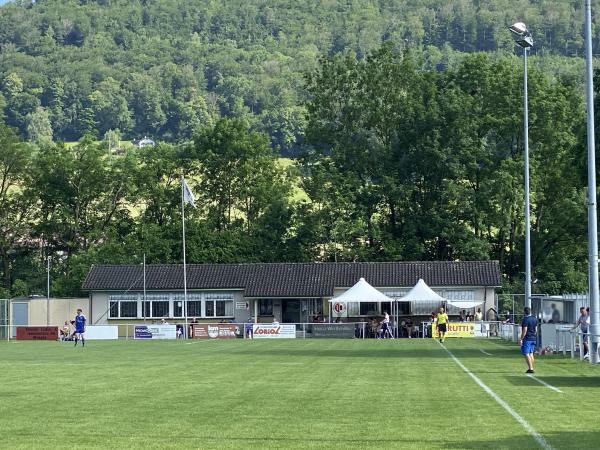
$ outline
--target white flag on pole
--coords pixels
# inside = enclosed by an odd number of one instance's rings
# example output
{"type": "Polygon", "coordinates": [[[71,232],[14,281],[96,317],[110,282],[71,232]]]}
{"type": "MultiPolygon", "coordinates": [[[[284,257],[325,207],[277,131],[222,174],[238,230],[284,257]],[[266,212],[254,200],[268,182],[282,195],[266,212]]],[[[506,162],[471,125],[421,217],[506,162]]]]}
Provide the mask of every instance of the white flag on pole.
{"type": "Polygon", "coordinates": [[[183,176],[181,176],[181,179],[183,191],[183,197],[184,203],[188,204],[188,203],[192,205],[195,209],[195,199],[194,195],[185,180],[183,176]]]}

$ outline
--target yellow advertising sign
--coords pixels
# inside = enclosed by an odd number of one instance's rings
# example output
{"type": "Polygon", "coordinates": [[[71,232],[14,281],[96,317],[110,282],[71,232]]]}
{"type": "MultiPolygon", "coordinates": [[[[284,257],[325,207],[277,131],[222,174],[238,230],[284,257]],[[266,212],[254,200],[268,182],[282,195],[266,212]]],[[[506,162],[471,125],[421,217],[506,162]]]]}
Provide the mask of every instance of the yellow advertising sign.
{"type": "MultiPolygon", "coordinates": [[[[475,328],[477,324],[473,322],[465,322],[453,323],[451,322],[447,324],[447,331],[444,337],[452,338],[475,337],[475,328]]],[[[433,324],[432,331],[432,338],[439,338],[439,333],[438,333],[436,324],[433,324]]]]}

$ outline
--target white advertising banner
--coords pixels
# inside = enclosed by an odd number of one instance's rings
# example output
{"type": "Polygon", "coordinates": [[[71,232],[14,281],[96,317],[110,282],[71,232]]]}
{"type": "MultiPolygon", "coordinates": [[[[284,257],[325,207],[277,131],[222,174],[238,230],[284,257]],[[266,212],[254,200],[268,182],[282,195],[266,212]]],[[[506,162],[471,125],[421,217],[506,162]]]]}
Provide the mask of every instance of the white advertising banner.
{"type": "Polygon", "coordinates": [[[332,316],[336,318],[339,317],[348,317],[348,311],[347,304],[344,302],[334,302],[331,307],[332,311],[332,316]]]}
{"type": "Polygon", "coordinates": [[[176,339],[176,325],[135,325],[134,335],[134,339],[176,339]]]}
{"type": "Polygon", "coordinates": [[[118,339],[118,326],[86,326],[85,331],[85,339],[92,340],[114,340],[118,339]]]}
{"type": "Polygon", "coordinates": [[[296,329],[295,325],[291,324],[253,324],[253,339],[285,339],[296,338],[296,329]]]}

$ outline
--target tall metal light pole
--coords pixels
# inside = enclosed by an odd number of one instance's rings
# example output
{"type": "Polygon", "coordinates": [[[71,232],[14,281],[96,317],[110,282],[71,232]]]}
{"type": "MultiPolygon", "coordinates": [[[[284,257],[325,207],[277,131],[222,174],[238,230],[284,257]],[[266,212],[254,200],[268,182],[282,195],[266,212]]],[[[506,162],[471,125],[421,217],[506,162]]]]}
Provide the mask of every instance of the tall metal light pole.
{"type": "Polygon", "coordinates": [[[585,0],[585,39],[586,61],[586,87],[587,121],[588,169],[588,236],[589,280],[590,313],[591,325],[590,329],[592,344],[590,352],[590,362],[597,363],[599,358],[598,353],[598,335],[600,331],[600,311],[599,288],[598,263],[597,220],[596,191],[595,139],[594,114],[593,71],[592,42],[591,0],[585,0]]]}
{"type": "Polygon", "coordinates": [[[516,43],[523,49],[524,61],[524,167],[524,178],[525,239],[525,306],[531,308],[531,257],[530,234],[530,213],[529,182],[529,141],[528,118],[528,54],[529,50],[533,45],[533,39],[525,24],[521,22],[517,22],[509,28],[512,33],[516,43]]]}

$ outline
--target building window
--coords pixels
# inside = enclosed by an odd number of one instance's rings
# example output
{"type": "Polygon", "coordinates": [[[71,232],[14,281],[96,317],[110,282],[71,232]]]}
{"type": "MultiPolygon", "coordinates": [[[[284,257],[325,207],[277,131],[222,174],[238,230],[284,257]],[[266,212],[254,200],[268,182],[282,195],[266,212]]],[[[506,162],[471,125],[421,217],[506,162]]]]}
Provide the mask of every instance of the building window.
{"type": "Polygon", "coordinates": [[[183,317],[183,300],[175,300],[173,303],[173,317],[179,317],[177,318],[183,317]]]}
{"type": "Polygon", "coordinates": [[[233,317],[233,301],[234,297],[232,293],[214,292],[205,294],[205,317],[233,317]]]}
{"type": "Polygon", "coordinates": [[[201,301],[189,301],[188,299],[187,304],[187,316],[190,317],[200,317],[202,316],[201,305],[201,301]]]}
{"type": "Polygon", "coordinates": [[[112,301],[110,302],[109,317],[112,318],[118,318],[119,316],[119,302],[117,301],[112,301]]]}
{"type": "Polygon", "coordinates": [[[169,315],[169,301],[153,301],[152,304],[152,317],[157,317],[155,318],[164,317],[168,317],[169,315]]]}
{"type": "Polygon", "coordinates": [[[120,318],[137,318],[138,316],[137,305],[137,301],[120,301],[120,318]]]}
{"type": "Polygon", "coordinates": [[[116,294],[114,295],[109,295],[109,318],[138,318],[137,302],[138,294],[116,294]]]}
{"type": "Polygon", "coordinates": [[[273,315],[273,303],[272,299],[260,299],[259,302],[259,314],[262,315],[266,315],[268,316],[273,315]]]}
{"type": "Polygon", "coordinates": [[[363,302],[365,303],[360,303],[360,316],[378,315],[379,313],[379,307],[378,303],[374,302],[363,302]]]}
{"type": "Polygon", "coordinates": [[[444,297],[449,300],[454,300],[475,301],[475,292],[472,290],[467,290],[455,291],[449,290],[444,293],[440,294],[444,297]]]}

